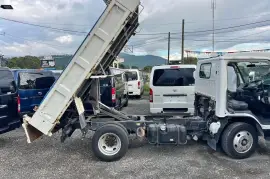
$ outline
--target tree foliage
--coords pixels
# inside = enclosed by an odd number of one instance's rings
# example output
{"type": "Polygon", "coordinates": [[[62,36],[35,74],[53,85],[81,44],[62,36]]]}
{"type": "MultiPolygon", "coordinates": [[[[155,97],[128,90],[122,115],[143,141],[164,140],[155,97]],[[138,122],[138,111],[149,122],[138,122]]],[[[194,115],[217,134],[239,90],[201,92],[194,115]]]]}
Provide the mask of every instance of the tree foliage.
{"type": "Polygon", "coordinates": [[[195,57],[187,57],[189,58],[184,58],[184,64],[195,64],[196,66],[198,59],[195,57]]]}
{"type": "Polygon", "coordinates": [[[126,66],[124,64],[120,63],[119,66],[120,69],[126,69],[126,66]]]}
{"type": "Polygon", "coordinates": [[[135,69],[140,69],[136,66],[133,66],[130,68],[135,69]]]}
{"type": "Polygon", "coordinates": [[[182,60],[174,61],[170,61],[170,65],[174,65],[185,64],[195,64],[196,66],[198,59],[195,57],[184,57],[184,62],[180,61],[182,60]]]}
{"type": "Polygon", "coordinates": [[[150,73],[152,69],[152,66],[145,66],[143,69],[144,72],[146,72],[150,73]]]}
{"type": "Polygon", "coordinates": [[[11,68],[29,69],[36,69],[40,68],[40,61],[38,57],[30,56],[27,56],[23,57],[15,57],[9,60],[7,64],[8,67],[11,68]]]}

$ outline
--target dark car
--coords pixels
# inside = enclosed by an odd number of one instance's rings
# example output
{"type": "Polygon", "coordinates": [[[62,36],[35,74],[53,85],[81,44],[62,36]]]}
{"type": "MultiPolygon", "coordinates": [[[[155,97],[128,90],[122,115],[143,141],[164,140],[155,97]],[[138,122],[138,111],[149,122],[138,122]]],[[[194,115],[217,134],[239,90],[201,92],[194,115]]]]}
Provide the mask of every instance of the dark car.
{"type": "MultiPolygon", "coordinates": [[[[100,79],[100,101],[104,104],[109,107],[114,107],[112,108],[120,109],[128,105],[127,85],[127,76],[123,73],[113,74],[113,70],[107,70],[107,74],[111,75],[115,75],[109,77],[100,79]]],[[[92,114],[93,112],[92,106],[89,102],[85,102],[84,105],[85,109],[87,113],[92,114]]],[[[54,70],[53,72],[56,79],[60,77],[62,71],[60,70],[54,70]]]]}
{"type": "Polygon", "coordinates": [[[21,126],[21,120],[18,113],[17,92],[17,90],[13,75],[11,71],[7,68],[0,68],[0,134],[13,130],[21,126]]]}
{"type": "Polygon", "coordinates": [[[33,108],[34,110],[35,106],[39,106],[44,97],[47,93],[55,81],[55,77],[51,71],[42,70],[38,70],[34,69],[34,70],[23,69],[21,70],[13,70],[13,72],[15,80],[18,90],[18,96],[19,110],[20,114],[25,114],[34,113],[33,108]]]}

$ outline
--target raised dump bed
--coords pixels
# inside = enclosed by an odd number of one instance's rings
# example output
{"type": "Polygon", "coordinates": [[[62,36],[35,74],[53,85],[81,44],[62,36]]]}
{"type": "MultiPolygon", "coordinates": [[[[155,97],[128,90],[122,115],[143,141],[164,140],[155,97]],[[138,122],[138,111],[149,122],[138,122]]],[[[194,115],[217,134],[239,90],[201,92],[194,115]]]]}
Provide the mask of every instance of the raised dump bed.
{"type": "Polygon", "coordinates": [[[76,102],[77,109],[81,115],[84,111],[82,103],[82,100],[91,87],[91,75],[108,68],[120,52],[126,43],[133,34],[138,26],[138,16],[140,0],[112,0],[107,2],[107,7],[85,39],[62,74],[46,96],[36,112],[32,117],[24,116],[24,124],[23,124],[29,143],[43,134],[51,136],[52,132],[66,110],[74,99],[78,99],[74,102],[76,102]]]}

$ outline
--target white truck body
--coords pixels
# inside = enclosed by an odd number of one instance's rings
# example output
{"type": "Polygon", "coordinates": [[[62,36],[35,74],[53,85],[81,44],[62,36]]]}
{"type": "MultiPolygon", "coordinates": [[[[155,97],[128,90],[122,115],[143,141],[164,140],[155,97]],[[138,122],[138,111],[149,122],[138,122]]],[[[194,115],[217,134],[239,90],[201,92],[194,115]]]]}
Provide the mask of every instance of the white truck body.
{"type": "MultiPolygon", "coordinates": [[[[120,33],[123,31],[134,15],[138,13],[138,8],[140,4],[140,0],[111,0],[107,7],[81,45],[66,68],[61,75],[42,102],[38,109],[32,117],[25,116],[23,126],[26,132],[28,138],[28,142],[31,142],[31,136],[29,129],[33,127],[45,135],[51,135],[55,126],[59,121],[61,117],[70,104],[77,96],[86,80],[90,78],[92,74],[96,73],[102,62],[106,64],[112,59],[109,58],[115,58],[118,54],[113,55],[109,57],[105,57],[110,51],[112,44],[117,41],[121,41],[120,33]]],[[[127,36],[125,40],[126,42],[131,36],[127,36]]],[[[119,53],[121,51],[117,49],[115,53],[119,53]]],[[[81,104],[75,101],[77,105],[81,104]]],[[[134,27],[136,29],[135,24],[134,27]]]]}
{"type": "Polygon", "coordinates": [[[260,125],[263,130],[270,130],[270,125],[265,125],[254,115],[245,111],[231,113],[228,110],[227,101],[228,103],[227,94],[227,90],[230,89],[229,82],[229,77],[232,76],[229,71],[227,66],[229,62],[248,62],[252,63],[265,62],[270,62],[270,52],[246,52],[242,53],[229,54],[224,56],[220,56],[198,61],[197,67],[195,75],[195,93],[204,96],[211,98],[215,103],[215,115],[220,118],[231,117],[248,117],[254,119],[260,125]],[[204,76],[202,78],[202,72],[204,72],[204,76]]]}

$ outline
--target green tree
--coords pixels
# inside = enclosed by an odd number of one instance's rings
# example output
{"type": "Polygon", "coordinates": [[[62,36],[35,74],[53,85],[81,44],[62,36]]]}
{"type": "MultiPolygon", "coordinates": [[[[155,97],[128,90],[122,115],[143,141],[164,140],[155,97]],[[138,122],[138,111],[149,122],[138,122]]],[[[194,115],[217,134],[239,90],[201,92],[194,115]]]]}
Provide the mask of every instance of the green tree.
{"type": "Polygon", "coordinates": [[[177,65],[181,64],[181,61],[179,61],[173,60],[175,61],[170,61],[169,64],[172,65],[177,65]]]}
{"type": "Polygon", "coordinates": [[[198,59],[195,57],[190,57],[186,58],[185,56],[184,60],[184,64],[195,64],[196,66],[198,59]]]}
{"type": "Polygon", "coordinates": [[[146,72],[150,73],[152,69],[152,66],[145,66],[143,69],[144,72],[146,72]]]}
{"type": "Polygon", "coordinates": [[[126,66],[124,64],[120,63],[119,66],[120,69],[126,69],[126,66]]]}
{"type": "Polygon", "coordinates": [[[24,57],[15,57],[9,60],[7,64],[7,65],[9,68],[13,68],[17,67],[15,68],[28,69],[36,69],[40,68],[40,61],[38,57],[30,56],[26,56],[24,57]]]}
{"type": "Polygon", "coordinates": [[[135,69],[140,69],[136,66],[133,66],[130,68],[135,69]]]}

